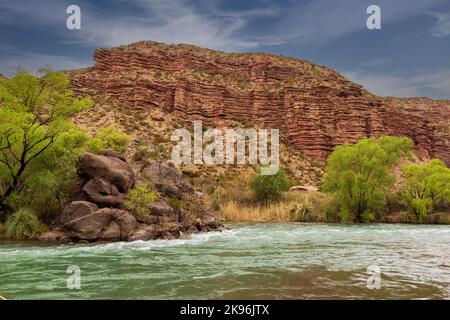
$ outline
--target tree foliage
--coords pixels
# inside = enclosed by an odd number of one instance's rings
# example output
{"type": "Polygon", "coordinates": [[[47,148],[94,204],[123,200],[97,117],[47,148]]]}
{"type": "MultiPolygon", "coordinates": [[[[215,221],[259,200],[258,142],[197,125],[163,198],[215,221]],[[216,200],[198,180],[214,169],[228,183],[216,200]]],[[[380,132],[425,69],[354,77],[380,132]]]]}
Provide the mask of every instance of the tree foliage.
{"type": "Polygon", "coordinates": [[[405,165],[403,168],[406,178],[403,188],[403,194],[408,206],[409,210],[415,214],[420,222],[425,222],[427,219],[429,214],[433,212],[433,209],[440,205],[450,202],[450,169],[441,160],[433,159],[424,164],[413,164],[405,165]]]}
{"type": "Polygon", "coordinates": [[[108,149],[114,150],[122,154],[125,152],[131,140],[129,136],[120,129],[113,125],[109,125],[107,127],[100,129],[97,133],[94,138],[91,139],[88,144],[89,151],[99,154],[108,149]]]}
{"type": "Polygon", "coordinates": [[[343,221],[347,222],[351,221],[364,222],[372,221],[379,210],[383,207],[387,190],[389,186],[393,183],[394,179],[389,173],[390,167],[396,163],[401,157],[406,155],[411,150],[413,143],[409,138],[401,137],[383,136],[379,138],[366,138],[353,145],[343,145],[336,148],[328,159],[323,190],[332,192],[334,195],[334,201],[338,204],[339,216],[343,221]]]}
{"type": "Polygon", "coordinates": [[[68,77],[62,73],[42,69],[38,77],[23,70],[19,70],[15,76],[9,79],[3,78],[0,83],[0,211],[9,212],[15,204],[33,201],[35,195],[49,195],[52,191],[62,190],[61,186],[72,172],[73,164],[81,147],[88,139],[86,134],[78,129],[69,121],[70,117],[92,105],[92,100],[85,98],[75,98],[71,90],[68,77]]]}
{"type": "Polygon", "coordinates": [[[284,170],[280,168],[275,175],[262,175],[260,169],[256,172],[252,178],[251,183],[251,187],[256,195],[256,199],[260,202],[265,203],[273,201],[277,201],[281,200],[284,192],[289,190],[290,185],[291,187],[291,182],[286,176],[284,170]]]}

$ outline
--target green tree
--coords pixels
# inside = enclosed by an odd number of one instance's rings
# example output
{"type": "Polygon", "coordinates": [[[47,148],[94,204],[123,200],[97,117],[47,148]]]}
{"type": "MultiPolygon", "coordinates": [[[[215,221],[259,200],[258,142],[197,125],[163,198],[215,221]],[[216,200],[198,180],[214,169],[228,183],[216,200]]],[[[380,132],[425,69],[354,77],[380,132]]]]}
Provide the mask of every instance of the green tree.
{"type": "Polygon", "coordinates": [[[334,193],[334,201],[338,204],[339,216],[345,223],[353,220],[359,222],[367,222],[373,220],[377,212],[383,207],[386,193],[395,179],[389,173],[390,167],[396,163],[401,157],[406,155],[411,150],[413,143],[409,138],[401,137],[383,136],[379,138],[366,138],[353,145],[343,145],[336,148],[328,159],[325,175],[323,190],[334,193]]]}
{"type": "Polygon", "coordinates": [[[256,198],[259,202],[266,203],[272,201],[277,201],[281,200],[283,193],[289,190],[289,188],[291,185],[291,181],[287,178],[285,173],[283,169],[279,169],[276,174],[272,175],[261,175],[261,168],[259,168],[252,178],[251,183],[251,187],[256,194],[256,198]]]}
{"type": "Polygon", "coordinates": [[[89,141],[88,146],[89,150],[95,153],[99,154],[108,149],[111,149],[123,154],[128,146],[131,140],[129,136],[120,129],[113,125],[110,125],[106,127],[101,129],[97,133],[94,138],[89,141]]]}
{"type": "Polygon", "coordinates": [[[23,70],[19,70],[15,76],[9,79],[4,77],[0,82],[0,212],[11,212],[11,203],[20,203],[21,198],[34,188],[41,187],[38,191],[45,194],[51,173],[54,177],[62,173],[68,173],[67,164],[72,162],[78,150],[87,138],[86,134],[77,129],[68,119],[80,111],[92,106],[92,100],[85,98],[77,98],[73,96],[68,77],[62,73],[41,69],[38,77],[23,70]]]}
{"type": "Polygon", "coordinates": [[[425,222],[430,214],[438,206],[450,201],[450,169],[441,160],[433,159],[424,164],[411,164],[403,166],[403,170],[406,176],[402,193],[407,203],[409,210],[415,214],[420,222],[425,222]]]}

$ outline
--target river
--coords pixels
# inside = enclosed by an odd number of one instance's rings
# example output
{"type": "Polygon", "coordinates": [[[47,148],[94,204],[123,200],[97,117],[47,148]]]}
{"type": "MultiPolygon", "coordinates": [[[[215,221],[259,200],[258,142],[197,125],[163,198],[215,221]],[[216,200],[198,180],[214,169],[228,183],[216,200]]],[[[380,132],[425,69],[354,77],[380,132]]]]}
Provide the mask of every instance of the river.
{"type": "Polygon", "coordinates": [[[0,242],[0,293],[9,299],[377,299],[450,299],[450,227],[437,225],[376,224],[370,225],[343,225],[308,223],[253,223],[249,224],[231,224],[226,232],[203,233],[186,240],[161,240],[142,242],[95,244],[48,244],[25,242],[0,242]],[[67,289],[78,283],[73,274],[65,273],[70,265],[80,269],[80,289],[67,289]]]}

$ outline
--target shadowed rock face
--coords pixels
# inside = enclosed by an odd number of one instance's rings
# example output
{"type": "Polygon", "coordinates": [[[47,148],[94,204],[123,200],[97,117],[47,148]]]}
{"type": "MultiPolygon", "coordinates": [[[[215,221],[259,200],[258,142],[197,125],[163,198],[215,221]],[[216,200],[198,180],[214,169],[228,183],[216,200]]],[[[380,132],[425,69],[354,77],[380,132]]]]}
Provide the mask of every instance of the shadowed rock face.
{"type": "Polygon", "coordinates": [[[384,134],[410,136],[414,141],[421,156],[440,158],[450,165],[450,101],[438,101],[427,99],[393,99],[376,97],[331,69],[297,59],[260,54],[228,54],[186,45],[166,45],[153,42],[140,42],[131,45],[108,49],[97,49],[94,54],[95,66],[91,68],[70,72],[73,86],[77,93],[104,93],[131,107],[140,108],[161,108],[179,118],[190,120],[198,119],[208,122],[225,119],[249,119],[263,123],[266,128],[279,128],[284,139],[309,156],[318,160],[324,160],[335,147],[344,143],[351,143],[368,136],[378,136],[384,134]]]}

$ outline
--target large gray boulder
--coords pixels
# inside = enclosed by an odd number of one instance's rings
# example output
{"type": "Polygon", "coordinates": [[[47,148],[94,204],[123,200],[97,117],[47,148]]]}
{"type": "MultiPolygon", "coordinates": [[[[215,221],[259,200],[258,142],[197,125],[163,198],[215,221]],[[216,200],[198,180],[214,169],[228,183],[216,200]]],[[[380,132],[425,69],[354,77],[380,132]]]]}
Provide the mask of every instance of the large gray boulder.
{"type": "Polygon", "coordinates": [[[104,179],[99,177],[95,177],[85,184],[82,190],[87,200],[96,204],[101,207],[120,207],[126,199],[126,195],[119,192],[117,187],[111,183],[104,179]]]}
{"type": "Polygon", "coordinates": [[[105,232],[109,238],[113,238],[119,240],[128,240],[129,237],[135,229],[137,223],[135,217],[127,211],[109,208],[103,208],[89,215],[83,216],[74,220],[67,222],[64,226],[70,233],[71,238],[90,241],[96,241],[103,238],[102,236],[105,232]],[[119,234],[117,234],[117,229],[114,230],[114,226],[110,226],[113,222],[119,227],[119,234]]]}
{"type": "Polygon", "coordinates": [[[63,212],[60,218],[60,223],[64,224],[70,221],[93,213],[99,209],[97,205],[93,203],[85,201],[74,201],[69,204],[69,205],[65,207],[63,212]]]}
{"type": "Polygon", "coordinates": [[[140,173],[140,178],[138,179],[138,183],[146,183],[154,187],[162,192],[165,196],[172,197],[181,198],[183,193],[187,193],[192,194],[195,192],[193,187],[188,183],[184,180],[181,173],[176,167],[169,163],[165,164],[155,162],[143,167],[140,173]]]}
{"type": "Polygon", "coordinates": [[[100,155],[96,155],[89,153],[85,153],[81,158],[78,166],[79,174],[87,180],[95,178],[100,178],[116,186],[119,192],[127,192],[134,184],[135,175],[130,165],[126,162],[118,158],[109,156],[100,155]]]}

